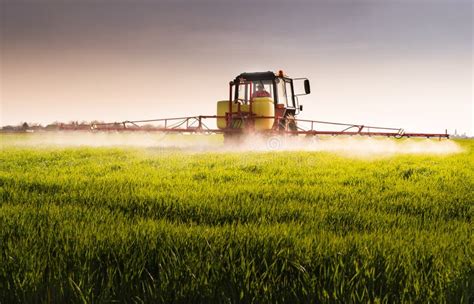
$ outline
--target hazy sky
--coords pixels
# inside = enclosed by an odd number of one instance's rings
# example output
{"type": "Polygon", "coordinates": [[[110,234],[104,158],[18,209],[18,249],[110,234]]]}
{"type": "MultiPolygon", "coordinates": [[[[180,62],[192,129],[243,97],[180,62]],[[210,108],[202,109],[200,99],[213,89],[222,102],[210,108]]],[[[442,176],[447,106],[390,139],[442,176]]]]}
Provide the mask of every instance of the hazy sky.
{"type": "Polygon", "coordinates": [[[125,1],[76,1],[72,0],[56,1],[1,1],[1,125],[18,123],[23,121],[44,123],[74,120],[98,120],[115,121],[206,114],[215,114],[215,101],[227,98],[228,82],[241,72],[262,71],[284,69],[291,77],[309,77],[312,85],[312,94],[299,99],[304,106],[302,118],[403,127],[411,131],[453,131],[473,133],[473,49],[472,26],[473,7],[471,1],[407,1],[125,1]]]}

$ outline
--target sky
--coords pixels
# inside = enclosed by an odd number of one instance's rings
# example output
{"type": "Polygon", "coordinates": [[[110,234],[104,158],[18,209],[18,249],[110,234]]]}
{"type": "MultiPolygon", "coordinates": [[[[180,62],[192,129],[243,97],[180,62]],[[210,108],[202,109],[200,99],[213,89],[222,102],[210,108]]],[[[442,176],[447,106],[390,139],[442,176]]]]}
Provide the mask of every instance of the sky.
{"type": "Polygon", "coordinates": [[[284,70],[290,77],[307,77],[311,80],[312,93],[299,99],[304,108],[299,118],[398,127],[411,131],[463,133],[474,134],[472,2],[456,0],[396,0],[275,1],[265,0],[243,1],[153,1],[147,0],[125,1],[100,0],[96,1],[1,0],[0,53],[0,125],[15,124],[26,121],[45,124],[57,121],[120,121],[206,114],[215,115],[217,101],[227,98],[229,81],[242,72],[284,70]]]}

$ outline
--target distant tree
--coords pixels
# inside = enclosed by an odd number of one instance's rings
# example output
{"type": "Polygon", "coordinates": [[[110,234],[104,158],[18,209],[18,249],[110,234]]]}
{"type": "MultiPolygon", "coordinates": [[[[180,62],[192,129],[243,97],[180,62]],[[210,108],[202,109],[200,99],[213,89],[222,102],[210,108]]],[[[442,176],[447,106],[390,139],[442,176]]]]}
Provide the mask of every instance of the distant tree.
{"type": "Polygon", "coordinates": [[[12,131],[16,131],[17,129],[17,127],[16,126],[8,125],[6,127],[5,125],[2,129],[2,131],[7,131],[11,132],[12,131]]]}
{"type": "Polygon", "coordinates": [[[59,123],[52,123],[54,124],[50,124],[45,127],[45,130],[50,131],[58,130],[59,128],[59,123]]]}

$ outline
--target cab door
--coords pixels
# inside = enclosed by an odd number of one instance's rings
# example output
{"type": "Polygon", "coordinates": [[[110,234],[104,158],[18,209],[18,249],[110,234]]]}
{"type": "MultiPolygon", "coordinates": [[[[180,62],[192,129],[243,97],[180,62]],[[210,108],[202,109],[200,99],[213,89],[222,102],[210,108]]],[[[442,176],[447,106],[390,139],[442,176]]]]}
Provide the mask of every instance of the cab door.
{"type": "Polygon", "coordinates": [[[293,87],[292,80],[290,79],[277,77],[275,81],[276,81],[277,92],[278,98],[277,97],[278,103],[278,104],[283,105],[285,109],[292,110],[290,109],[295,109],[295,105],[293,91],[293,87]]]}
{"type": "MultiPolygon", "coordinates": [[[[289,122],[289,118],[293,119],[293,117],[295,114],[296,110],[293,91],[293,87],[292,80],[287,78],[281,77],[277,77],[275,80],[276,86],[277,98],[277,102],[275,106],[275,115],[277,118],[276,124],[277,123],[279,129],[286,129],[289,122]]],[[[296,127],[293,122],[290,127],[290,129],[295,129],[296,127]]]]}

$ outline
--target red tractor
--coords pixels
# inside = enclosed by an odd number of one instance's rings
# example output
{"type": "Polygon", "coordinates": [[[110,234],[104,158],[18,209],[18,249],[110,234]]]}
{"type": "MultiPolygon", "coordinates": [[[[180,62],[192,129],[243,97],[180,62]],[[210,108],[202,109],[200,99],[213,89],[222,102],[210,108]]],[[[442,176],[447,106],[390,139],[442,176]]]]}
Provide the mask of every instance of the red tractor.
{"type": "Polygon", "coordinates": [[[334,136],[341,135],[382,136],[400,138],[404,137],[449,138],[448,133],[405,133],[403,129],[371,126],[364,125],[300,119],[295,118],[304,109],[299,103],[298,96],[310,94],[310,84],[307,78],[290,78],[281,70],[277,73],[269,72],[242,73],[229,83],[229,96],[227,100],[217,101],[217,115],[205,115],[158,119],[96,124],[91,124],[91,131],[149,131],[195,133],[223,133],[225,139],[236,139],[247,133],[256,133],[264,135],[305,135],[309,136],[326,135],[334,136]],[[301,92],[297,92],[296,87],[301,87],[301,92]]]}

